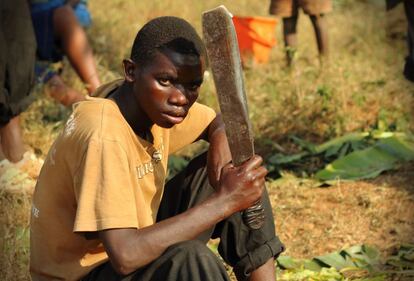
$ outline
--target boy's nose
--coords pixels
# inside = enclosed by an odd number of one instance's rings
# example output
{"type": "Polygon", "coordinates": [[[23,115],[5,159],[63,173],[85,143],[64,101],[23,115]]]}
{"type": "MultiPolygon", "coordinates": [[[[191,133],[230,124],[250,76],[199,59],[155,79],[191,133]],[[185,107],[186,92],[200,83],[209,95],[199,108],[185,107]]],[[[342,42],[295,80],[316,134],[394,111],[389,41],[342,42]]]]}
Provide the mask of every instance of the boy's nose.
{"type": "Polygon", "coordinates": [[[189,101],[188,100],[187,96],[185,94],[185,89],[183,88],[176,87],[173,91],[169,99],[169,103],[173,105],[182,106],[187,105],[189,101]]]}

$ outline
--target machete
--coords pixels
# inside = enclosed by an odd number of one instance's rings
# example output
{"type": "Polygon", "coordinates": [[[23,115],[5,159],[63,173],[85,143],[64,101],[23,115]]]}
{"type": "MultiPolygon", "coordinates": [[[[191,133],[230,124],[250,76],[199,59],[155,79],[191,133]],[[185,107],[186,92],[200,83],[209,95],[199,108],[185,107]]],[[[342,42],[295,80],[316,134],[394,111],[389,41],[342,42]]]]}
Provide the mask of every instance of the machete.
{"type": "MultiPolygon", "coordinates": [[[[241,62],[236,32],[232,20],[232,16],[223,5],[203,13],[202,18],[203,35],[217,93],[220,108],[225,126],[226,135],[228,140],[232,157],[232,161],[235,166],[239,166],[254,155],[253,135],[248,114],[247,101],[245,92],[241,62]]],[[[260,200],[243,212],[243,217],[244,223],[252,229],[258,229],[263,225],[264,219],[264,211],[260,200]]]]}

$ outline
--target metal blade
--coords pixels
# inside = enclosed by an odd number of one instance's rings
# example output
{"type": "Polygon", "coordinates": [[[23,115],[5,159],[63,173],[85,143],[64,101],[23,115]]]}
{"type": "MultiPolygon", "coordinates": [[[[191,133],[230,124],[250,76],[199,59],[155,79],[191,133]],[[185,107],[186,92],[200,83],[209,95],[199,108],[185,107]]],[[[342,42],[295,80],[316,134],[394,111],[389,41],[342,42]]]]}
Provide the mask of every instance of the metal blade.
{"type": "Polygon", "coordinates": [[[226,128],[226,133],[228,138],[234,165],[238,166],[253,156],[254,152],[253,143],[253,137],[249,118],[240,57],[236,32],[232,20],[232,16],[224,6],[220,6],[212,10],[203,13],[202,19],[203,23],[203,34],[212,71],[221,111],[226,128]]]}

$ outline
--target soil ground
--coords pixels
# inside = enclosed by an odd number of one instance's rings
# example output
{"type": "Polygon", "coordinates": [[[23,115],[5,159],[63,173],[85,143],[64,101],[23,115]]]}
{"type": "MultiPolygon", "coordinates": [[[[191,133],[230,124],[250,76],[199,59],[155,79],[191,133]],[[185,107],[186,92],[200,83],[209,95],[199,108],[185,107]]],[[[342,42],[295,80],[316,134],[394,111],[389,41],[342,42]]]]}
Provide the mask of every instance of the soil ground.
{"type": "Polygon", "coordinates": [[[412,162],[394,172],[387,173],[373,180],[368,181],[340,182],[333,186],[325,188],[318,188],[308,187],[309,183],[299,181],[293,178],[291,180],[287,179],[282,182],[275,181],[268,186],[276,218],[277,232],[287,248],[285,254],[290,256],[308,258],[321,255],[357,244],[367,244],[377,247],[385,257],[393,253],[401,243],[414,243],[414,166],[412,162]]]}

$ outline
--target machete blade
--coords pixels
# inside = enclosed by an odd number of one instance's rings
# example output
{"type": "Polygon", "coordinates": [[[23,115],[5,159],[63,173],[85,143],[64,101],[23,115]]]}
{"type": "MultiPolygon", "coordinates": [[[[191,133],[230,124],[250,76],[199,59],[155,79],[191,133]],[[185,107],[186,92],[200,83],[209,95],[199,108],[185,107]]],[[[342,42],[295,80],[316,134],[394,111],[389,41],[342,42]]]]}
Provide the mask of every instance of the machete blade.
{"type": "Polygon", "coordinates": [[[221,111],[226,130],[234,165],[238,166],[253,156],[254,152],[252,131],[248,113],[247,102],[244,85],[241,61],[240,56],[236,32],[232,20],[232,16],[224,6],[220,6],[212,10],[203,13],[202,19],[203,25],[203,34],[206,46],[208,56],[212,71],[221,111]]]}

